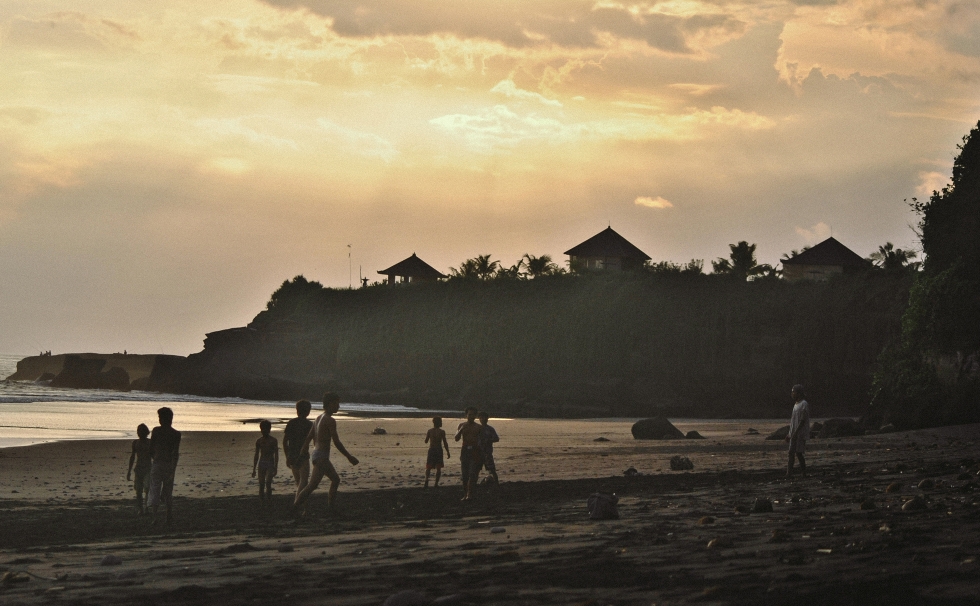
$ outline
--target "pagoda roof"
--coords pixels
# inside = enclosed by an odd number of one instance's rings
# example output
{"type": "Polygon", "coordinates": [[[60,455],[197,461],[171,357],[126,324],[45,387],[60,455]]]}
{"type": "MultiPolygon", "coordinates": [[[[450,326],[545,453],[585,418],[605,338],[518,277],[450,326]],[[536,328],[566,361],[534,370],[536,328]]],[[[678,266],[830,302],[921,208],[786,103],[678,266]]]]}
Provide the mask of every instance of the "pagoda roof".
{"type": "Polygon", "coordinates": [[[642,261],[651,260],[649,256],[611,228],[608,228],[565,252],[564,254],[576,257],[613,257],[635,259],[642,261]]]}
{"type": "Polygon", "coordinates": [[[379,274],[414,278],[429,279],[437,279],[447,277],[422,260],[415,253],[414,252],[410,257],[386,269],[378,271],[379,274]]]}
{"type": "Polygon", "coordinates": [[[790,258],[780,261],[784,265],[860,266],[866,265],[866,261],[834,238],[830,237],[822,242],[790,258]]]}

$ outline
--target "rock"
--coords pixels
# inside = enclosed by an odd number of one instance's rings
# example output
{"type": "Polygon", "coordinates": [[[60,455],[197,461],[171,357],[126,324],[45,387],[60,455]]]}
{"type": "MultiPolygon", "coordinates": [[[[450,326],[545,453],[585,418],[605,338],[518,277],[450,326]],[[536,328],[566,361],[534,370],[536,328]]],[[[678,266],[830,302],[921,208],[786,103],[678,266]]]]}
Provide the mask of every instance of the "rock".
{"type": "Polygon", "coordinates": [[[26,582],[30,581],[30,576],[25,573],[9,571],[3,574],[0,578],[0,585],[6,585],[26,582]]]}
{"type": "Polygon", "coordinates": [[[767,440],[784,440],[788,436],[790,427],[787,425],[776,430],[765,438],[767,440]]]}
{"type": "Polygon", "coordinates": [[[607,442],[611,441],[607,438],[601,436],[596,438],[592,441],[597,442],[607,442]]]}
{"type": "Polygon", "coordinates": [[[702,526],[712,524],[716,521],[715,520],[714,518],[709,516],[706,516],[699,519],[697,525],[702,526]]]}
{"type": "Polygon", "coordinates": [[[742,505],[736,505],[734,509],[734,512],[740,514],[745,514],[750,512],[750,508],[746,506],[742,505]]]}
{"type": "Polygon", "coordinates": [[[35,382],[40,384],[49,383],[54,379],[56,375],[50,372],[45,372],[37,378],[35,382]]]}
{"type": "Polygon", "coordinates": [[[790,537],[786,531],[779,529],[773,530],[768,542],[772,543],[776,543],[785,542],[790,537]]]}
{"type": "Polygon", "coordinates": [[[764,513],[773,512],[772,502],[768,499],[762,497],[758,497],[754,502],[752,508],[752,513],[764,513]]]}
{"type": "Polygon", "coordinates": [[[113,367],[105,372],[101,372],[108,360],[101,358],[83,358],[77,355],[65,355],[62,371],[50,381],[51,386],[56,387],[91,389],[110,389],[124,391],[129,390],[130,380],[128,372],[121,367],[113,367]]]}
{"type": "Polygon", "coordinates": [[[387,433],[385,429],[379,426],[375,428],[372,432],[373,435],[386,435],[387,433]]]}
{"type": "Polygon", "coordinates": [[[591,494],[587,501],[587,506],[590,520],[596,520],[619,519],[617,504],[619,499],[615,494],[597,493],[591,494]]]}
{"type": "Polygon", "coordinates": [[[493,534],[502,534],[506,532],[506,528],[504,527],[492,527],[490,531],[493,534]]]}
{"type": "Polygon", "coordinates": [[[700,433],[694,430],[687,432],[686,436],[686,439],[705,439],[700,433]]]}
{"type": "Polygon", "coordinates": [[[233,554],[255,551],[258,550],[248,542],[241,543],[233,544],[217,550],[218,553],[233,554]]]}
{"type": "Polygon", "coordinates": [[[100,566],[108,566],[121,565],[123,561],[118,557],[112,554],[108,554],[103,557],[100,562],[100,566]]]}
{"type": "Polygon", "coordinates": [[[426,595],[414,590],[406,590],[394,594],[388,597],[384,602],[384,606],[429,606],[432,602],[426,595]]]}
{"type": "Polygon", "coordinates": [[[828,419],[824,424],[818,437],[822,439],[828,438],[858,436],[864,435],[865,431],[856,420],[849,418],[835,418],[833,419],[828,419]]]}
{"type": "Polygon", "coordinates": [[[708,549],[724,548],[728,548],[733,546],[733,540],[728,537],[719,537],[710,540],[707,545],[708,549]]]}
{"type": "Polygon", "coordinates": [[[674,426],[664,417],[656,417],[639,420],[632,426],[631,431],[634,438],[639,440],[652,439],[658,440],[669,439],[680,439],[684,438],[684,434],[674,426]]]}
{"type": "Polygon", "coordinates": [[[862,501],[860,505],[860,509],[866,511],[875,510],[877,507],[875,502],[873,498],[868,498],[862,501]]]}
{"type": "Polygon", "coordinates": [[[629,467],[628,469],[623,472],[623,475],[627,477],[635,477],[641,475],[640,472],[633,467],[629,467]]]}
{"type": "Polygon", "coordinates": [[[753,428],[748,428],[745,433],[745,435],[759,435],[759,431],[757,429],[753,428]]]}
{"type": "Polygon", "coordinates": [[[819,422],[812,423],[810,431],[811,435],[815,436],[819,434],[823,427],[823,423],[819,422]]]}
{"type": "Polygon", "coordinates": [[[920,481],[917,486],[920,490],[931,490],[935,488],[936,484],[934,480],[927,478],[920,481]]]}
{"type": "Polygon", "coordinates": [[[689,458],[676,455],[670,458],[670,466],[671,470],[677,471],[686,470],[690,470],[694,468],[693,464],[689,458]]]}
{"type": "Polygon", "coordinates": [[[897,482],[893,482],[886,487],[885,493],[894,493],[900,491],[903,485],[897,482]]]}
{"type": "Polygon", "coordinates": [[[927,509],[927,504],[924,498],[920,496],[916,496],[903,504],[902,509],[904,511],[919,511],[927,509]]]}
{"type": "Polygon", "coordinates": [[[288,544],[283,544],[278,547],[278,552],[283,553],[289,553],[294,551],[294,547],[292,545],[288,544]]]}
{"type": "Polygon", "coordinates": [[[400,547],[403,549],[412,549],[416,548],[421,547],[421,543],[419,541],[410,539],[405,541],[401,543],[400,547]]]}
{"type": "Polygon", "coordinates": [[[897,431],[896,427],[892,424],[888,423],[879,428],[879,433],[891,433],[897,431]]]}

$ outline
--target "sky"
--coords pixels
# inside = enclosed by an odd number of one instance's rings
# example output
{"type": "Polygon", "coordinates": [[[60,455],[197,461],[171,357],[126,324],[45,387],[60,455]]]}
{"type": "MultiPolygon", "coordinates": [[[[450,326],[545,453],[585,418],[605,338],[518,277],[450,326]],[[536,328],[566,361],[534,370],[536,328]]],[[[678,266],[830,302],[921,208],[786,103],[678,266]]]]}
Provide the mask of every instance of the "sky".
{"type": "Polygon", "coordinates": [[[864,257],[888,240],[903,249],[917,246],[907,199],[925,197],[948,182],[958,142],[980,118],[980,4],[970,0],[685,0],[622,2],[570,0],[214,0],[203,2],[124,0],[6,0],[0,4],[0,352],[30,354],[42,350],[188,354],[201,349],[204,333],[248,323],[282,281],[300,274],[329,286],[346,287],[415,253],[441,271],[483,253],[510,265],[525,253],[555,257],[610,225],[657,261],[713,260],[741,239],[756,244],[759,262],[777,263],[781,255],[832,235],[864,257]]]}

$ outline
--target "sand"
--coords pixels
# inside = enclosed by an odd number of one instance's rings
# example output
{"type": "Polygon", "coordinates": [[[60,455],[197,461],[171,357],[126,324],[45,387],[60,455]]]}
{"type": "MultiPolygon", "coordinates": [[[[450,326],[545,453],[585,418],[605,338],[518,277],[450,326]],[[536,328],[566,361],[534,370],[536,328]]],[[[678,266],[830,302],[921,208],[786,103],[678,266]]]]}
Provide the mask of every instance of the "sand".
{"type": "Polygon", "coordinates": [[[461,503],[455,443],[442,488],[423,490],[426,419],[345,419],[339,423],[342,440],[362,462],[357,468],[337,460],[342,479],[339,514],[327,515],[323,493],[313,497],[307,517],[297,521],[287,516],[291,478],[281,469],[272,506],[260,505],[251,471],[251,454],[257,432],[186,432],[176,487],[176,525],[154,528],[135,514],[125,476],[129,442],[114,440],[66,442],[0,450],[0,574],[10,573],[0,588],[0,603],[183,604],[270,603],[313,604],[379,604],[400,591],[413,590],[447,604],[638,604],[709,603],[759,604],[974,603],[980,592],[980,496],[976,474],[980,460],[980,425],[810,442],[808,478],[784,480],[785,444],[762,439],[782,422],[677,423],[682,431],[697,429],[707,440],[633,441],[626,421],[492,420],[502,439],[495,452],[502,483],[496,490],[481,489],[475,502],[461,503]],[[596,489],[618,494],[620,520],[589,521],[585,502],[596,489]],[[693,460],[693,471],[670,472],[669,457],[680,454],[693,460]],[[772,512],[751,513],[756,498],[772,502],[772,512]],[[923,510],[902,511],[903,502],[923,496],[923,510]],[[120,558],[120,565],[99,565],[107,554],[120,558]],[[927,477],[935,488],[916,488],[927,477]],[[762,435],[743,435],[750,425],[762,435]],[[631,466],[641,475],[622,475],[631,466]],[[387,435],[370,433],[380,425],[387,435]]]}

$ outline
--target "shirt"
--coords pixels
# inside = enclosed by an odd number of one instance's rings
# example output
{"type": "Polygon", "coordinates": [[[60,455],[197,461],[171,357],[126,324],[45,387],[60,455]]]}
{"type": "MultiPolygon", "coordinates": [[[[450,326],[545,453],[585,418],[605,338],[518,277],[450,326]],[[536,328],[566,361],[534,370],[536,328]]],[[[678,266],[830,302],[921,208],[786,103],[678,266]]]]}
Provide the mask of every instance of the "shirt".
{"type": "Polygon", "coordinates": [[[791,440],[799,429],[798,439],[806,440],[810,438],[810,421],[809,406],[807,400],[801,400],[794,405],[791,419],[789,435],[791,440]]]}

